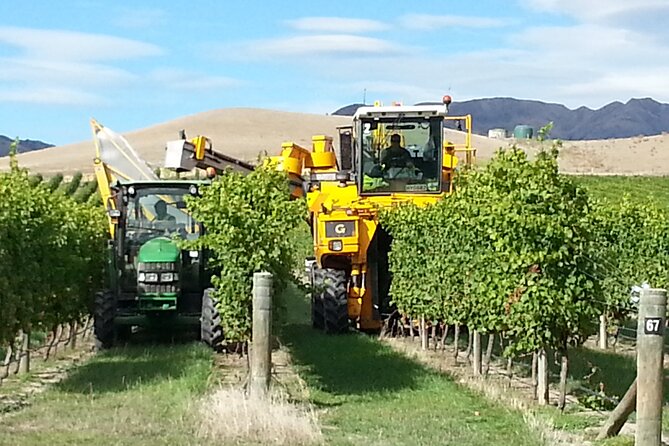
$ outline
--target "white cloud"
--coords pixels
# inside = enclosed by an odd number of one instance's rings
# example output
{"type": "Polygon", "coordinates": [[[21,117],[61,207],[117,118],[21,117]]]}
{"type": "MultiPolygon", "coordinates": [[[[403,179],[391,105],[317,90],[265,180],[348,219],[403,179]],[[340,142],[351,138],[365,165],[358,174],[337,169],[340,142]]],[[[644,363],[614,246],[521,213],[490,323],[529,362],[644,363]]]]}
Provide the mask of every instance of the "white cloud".
{"type": "Polygon", "coordinates": [[[43,87],[39,88],[0,89],[0,101],[6,102],[32,104],[66,106],[103,105],[108,101],[101,96],[85,92],[80,90],[54,87],[43,87]]]}
{"type": "Polygon", "coordinates": [[[112,20],[113,24],[121,28],[130,29],[141,29],[154,28],[163,26],[167,23],[168,15],[165,10],[152,8],[137,8],[135,9],[127,9],[120,13],[116,18],[112,20]]]}
{"type": "Polygon", "coordinates": [[[410,14],[403,16],[399,19],[401,26],[414,30],[433,30],[445,28],[493,28],[506,26],[512,22],[509,19],[471,16],[447,15],[410,14]]]}
{"type": "Polygon", "coordinates": [[[281,58],[307,56],[325,57],[334,55],[357,56],[384,56],[401,54],[407,51],[405,47],[383,39],[344,34],[325,34],[321,35],[311,35],[261,40],[248,43],[234,51],[244,57],[277,57],[281,58]]]}
{"type": "MultiPolygon", "coordinates": [[[[58,30],[11,27],[0,27],[0,51],[4,47],[14,48],[12,56],[0,59],[3,68],[0,72],[0,99],[9,102],[56,104],[69,106],[78,105],[105,104],[111,92],[120,87],[127,87],[139,81],[141,77],[113,64],[118,61],[161,55],[163,50],[155,45],[128,39],[105,35],[58,30]]],[[[11,50],[6,52],[12,54],[11,50]]]]}
{"type": "Polygon", "coordinates": [[[286,22],[291,28],[301,31],[325,33],[355,34],[386,30],[390,27],[385,23],[376,20],[352,18],[334,17],[304,17],[294,20],[290,20],[286,22]]]}
{"type": "Polygon", "coordinates": [[[664,0],[590,0],[586,1],[578,0],[524,0],[528,5],[535,10],[566,14],[585,21],[600,20],[618,16],[623,16],[631,13],[656,11],[669,9],[669,4],[664,0]]]}
{"type": "Polygon", "coordinates": [[[0,72],[0,82],[14,82],[23,84],[30,83],[47,83],[61,86],[66,85],[79,86],[122,85],[133,81],[138,78],[130,72],[110,66],[77,62],[62,62],[21,58],[0,58],[0,64],[3,68],[0,72]]]}
{"type": "Polygon", "coordinates": [[[386,101],[398,101],[404,104],[409,105],[416,102],[429,101],[439,101],[446,92],[444,89],[438,87],[438,82],[428,84],[412,83],[411,80],[405,78],[404,81],[382,81],[371,79],[363,81],[346,84],[344,88],[350,91],[361,91],[366,90],[368,99],[367,102],[370,103],[379,98],[386,98],[386,101]]]}
{"type": "Polygon", "coordinates": [[[243,85],[242,81],[232,78],[221,76],[212,76],[181,69],[169,68],[162,68],[151,71],[148,75],[148,79],[152,82],[157,83],[164,87],[185,90],[203,90],[226,89],[243,85]]]}
{"type": "Polygon", "coordinates": [[[9,27],[0,27],[0,45],[4,44],[20,49],[28,58],[48,60],[69,61],[110,61],[155,56],[162,54],[162,49],[156,45],[123,38],[99,34],[84,33],[71,31],[9,27]]]}

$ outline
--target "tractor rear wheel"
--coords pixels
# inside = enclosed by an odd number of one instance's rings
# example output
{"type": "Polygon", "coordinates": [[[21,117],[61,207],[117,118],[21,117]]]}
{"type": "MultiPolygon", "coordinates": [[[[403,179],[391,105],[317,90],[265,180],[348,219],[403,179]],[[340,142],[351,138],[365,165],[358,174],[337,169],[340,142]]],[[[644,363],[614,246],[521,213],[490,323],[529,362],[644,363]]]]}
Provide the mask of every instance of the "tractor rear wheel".
{"type": "Polygon", "coordinates": [[[311,272],[311,284],[312,288],[311,297],[311,317],[312,327],[316,329],[321,330],[325,328],[325,313],[323,297],[323,291],[320,289],[323,283],[324,277],[324,270],[313,266],[311,272]]]}
{"type": "Polygon", "coordinates": [[[114,294],[108,290],[96,292],[94,303],[94,326],[95,344],[97,349],[106,349],[112,347],[115,339],[114,318],[116,310],[116,302],[114,294]]]}
{"type": "Polygon", "coordinates": [[[202,306],[200,322],[200,337],[203,342],[211,347],[216,351],[220,351],[224,348],[223,343],[224,338],[221,323],[221,317],[213,299],[214,288],[209,288],[204,290],[202,301],[202,306]]]}
{"type": "Polygon", "coordinates": [[[348,289],[347,291],[348,277],[346,271],[328,268],[321,270],[319,287],[320,286],[322,290],[322,297],[324,320],[324,329],[326,333],[334,334],[338,334],[347,332],[349,327],[348,306],[348,289]]]}

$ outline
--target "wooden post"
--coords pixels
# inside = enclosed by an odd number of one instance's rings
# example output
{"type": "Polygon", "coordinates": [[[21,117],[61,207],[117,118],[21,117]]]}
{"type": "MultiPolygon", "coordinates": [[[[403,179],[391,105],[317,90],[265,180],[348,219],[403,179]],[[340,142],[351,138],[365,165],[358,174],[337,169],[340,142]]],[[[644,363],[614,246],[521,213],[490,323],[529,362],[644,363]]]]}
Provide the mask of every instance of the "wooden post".
{"type": "Polygon", "coordinates": [[[487,377],[489,372],[494,344],[494,337],[495,337],[494,333],[489,333],[488,335],[486,352],[483,361],[483,375],[487,377]]]}
{"type": "Polygon", "coordinates": [[[567,346],[565,342],[564,348],[560,350],[561,363],[560,376],[559,393],[558,408],[563,411],[564,411],[566,404],[567,383],[568,373],[568,367],[569,363],[567,346]]]}
{"type": "Polygon", "coordinates": [[[480,376],[482,373],[482,366],[481,362],[482,358],[481,334],[477,329],[473,333],[473,355],[474,357],[472,362],[473,368],[473,372],[476,376],[480,376]]]}
{"type": "Polygon", "coordinates": [[[538,399],[538,377],[537,373],[538,365],[538,351],[533,352],[531,368],[531,377],[533,393],[533,399],[536,400],[538,399]]]}
{"type": "Polygon", "coordinates": [[[596,440],[600,440],[617,435],[620,431],[631,413],[635,410],[637,393],[637,381],[636,378],[627,391],[622,399],[613,411],[601,429],[596,440]]]}
{"type": "Polygon", "coordinates": [[[540,405],[547,405],[549,402],[549,376],[547,355],[545,349],[539,349],[537,356],[537,397],[540,405]]]}
{"type": "Polygon", "coordinates": [[[667,292],[663,289],[643,289],[640,296],[638,316],[637,341],[637,382],[636,421],[636,446],[661,446],[662,419],[664,335],[667,297],[667,292]]]}
{"type": "Polygon", "coordinates": [[[77,335],[78,325],[76,321],[73,321],[69,323],[70,329],[70,336],[69,345],[70,349],[74,349],[76,348],[77,340],[77,335]]]}
{"type": "Polygon", "coordinates": [[[0,383],[6,378],[9,376],[9,370],[12,358],[13,349],[11,344],[6,347],[7,348],[5,358],[2,365],[3,369],[0,373],[0,383]]]}
{"type": "Polygon", "coordinates": [[[18,373],[28,373],[30,370],[30,353],[29,348],[30,338],[29,333],[24,332],[22,336],[20,354],[18,368],[18,373]]]}
{"type": "Polygon", "coordinates": [[[421,315],[419,323],[419,328],[421,343],[421,349],[426,351],[429,347],[428,335],[428,331],[425,319],[425,317],[421,315]]]}
{"type": "Polygon", "coordinates": [[[454,329],[453,354],[453,358],[456,363],[458,358],[459,350],[460,327],[460,326],[458,322],[457,321],[454,325],[454,329]]]}
{"type": "Polygon", "coordinates": [[[599,335],[598,344],[600,349],[606,350],[608,347],[608,337],[607,324],[606,315],[602,314],[599,319],[599,335]]]}
{"type": "Polygon", "coordinates": [[[249,396],[253,398],[265,398],[268,394],[271,372],[271,349],[272,289],[272,275],[267,272],[253,273],[253,289],[252,342],[250,352],[250,367],[249,396]]]}

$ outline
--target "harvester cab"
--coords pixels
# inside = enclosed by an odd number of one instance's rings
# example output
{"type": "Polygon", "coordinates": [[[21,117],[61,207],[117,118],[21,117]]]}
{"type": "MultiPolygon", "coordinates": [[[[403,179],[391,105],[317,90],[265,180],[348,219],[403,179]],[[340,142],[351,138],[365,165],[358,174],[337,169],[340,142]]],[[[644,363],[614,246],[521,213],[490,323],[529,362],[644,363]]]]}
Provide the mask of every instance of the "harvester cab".
{"type": "Polygon", "coordinates": [[[401,105],[360,107],[353,117],[352,125],[339,128],[339,153],[336,157],[331,138],[315,135],[311,152],[291,142],[284,143],[281,156],[277,157],[279,168],[286,171],[294,185],[301,181],[302,187],[293,189],[294,196],[307,195],[314,246],[314,260],[308,263],[313,292],[311,298],[313,327],[330,333],[344,333],[352,325],[361,330],[379,330],[384,318],[394,312],[389,293],[391,278],[388,261],[392,239],[379,223],[379,210],[402,203],[421,205],[434,203],[453,191],[453,174],[461,156],[466,166],[473,163],[476,151],[471,146],[471,116],[448,116],[449,97],[445,97],[442,105],[406,106],[401,105]],[[455,119],[466,126],[457,136],[463,141],[456,143],[444,140],[444,123],[455,119]]]}
{"type": "Polygon", "coordinates": [[[442,193],[442,155],[443,121],[445,114],[445,108],[421,109],[393,106],[395,107],[362,107],[354,116],[353,132],[359,157],[352,157],[359,163],[355,166],[354,173],[361,195],[385,193],[442,193]]]}
{"type": "Polygon", "coordinates": [[[186,197],[197,196],[208,181],[190,180],[160,180],[122,136],[92,120],[96,156],[94,164],[100,192],[108,214],[110,237],[108,255],[108,276],[105,290],[97,294],[94,305],[95,335],[99,348],[111,347],[120,338],[127,337],[135,326],[158,332],[173,333],[176,328],[200,329],[201,340],[217,349],[224,339],[218,313],[212,300],[211,277],[214,272],[208,265],[207,251],[181,249],[179,240],[196,240],[205,230],[186,210],[186,197]]]}

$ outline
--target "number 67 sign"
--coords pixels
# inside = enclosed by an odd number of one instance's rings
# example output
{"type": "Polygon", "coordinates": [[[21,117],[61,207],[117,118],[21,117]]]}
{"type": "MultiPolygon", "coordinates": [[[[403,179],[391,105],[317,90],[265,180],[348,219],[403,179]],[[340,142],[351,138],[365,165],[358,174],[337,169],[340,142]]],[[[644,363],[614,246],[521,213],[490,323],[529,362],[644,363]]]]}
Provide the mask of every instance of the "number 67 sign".
{"type": "Polygon", "coordinates": [[[659,317],[644,317],[644,334],[649,335],[662,335],[664,332],[664,327],[663,318],[659,317]]]}

